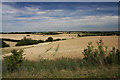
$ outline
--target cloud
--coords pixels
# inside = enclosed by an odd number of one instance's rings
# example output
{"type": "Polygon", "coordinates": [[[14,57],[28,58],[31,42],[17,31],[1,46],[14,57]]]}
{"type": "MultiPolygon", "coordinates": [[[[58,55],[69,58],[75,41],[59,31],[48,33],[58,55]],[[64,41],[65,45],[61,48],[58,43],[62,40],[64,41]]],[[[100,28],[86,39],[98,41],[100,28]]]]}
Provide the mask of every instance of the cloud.
{"type": "Polygon", "coordinates": [[[81,6],[80,3],[58,3],[25,3],[6,3],[8,4],[3,4],[3,31],[50,31],[75,30],[93,30],[91,31],[100,30],[117,30],[118,18],[117,12],[117,8],[115,4],[113,5],[110,3],[104,4],[104,5],[101,3],[97,4],[93,3],[89,3],[89,5],[85,4],[86,3],[81,3],[81,6]]]}
{"type": "MultiPolygon", "coordinates": [[[[117,30],[117,27],[113,27],[116,26],[118,23],[117,24],[118,17],[116,16],[86,16],[80,19],[81,18],[69,18],[71,17],[63,18],[54,18],[48,17],[47,20],[42,21],[38,21],[26,22],[28,23],[24,22],[22,23],[24,24],[19,23],[19,25],[18,24],[15,30],[18,30],[16,29],[23,31],[21,30],[30,31],[52,31],[67,30],[89,30],[89,26],[91,29],[92,30],[94,31],[99,30],[110,30],[114,29],[117,30]],[[18,26],[25,26],[23,28],[18,26]],[[103,26],[108,26],[107,28],[103,26]],[[110,25],[114,25],[114,26],[110,26],[110,25]],[[51,19],[48,19],[49,18],[51,19]]],[[[9,24],[9,26],[16,26],[16,24],[11,24],[11,25],[9,24]]],[[[8,27],[8,24],[6,24],[7,25],[8,27]]],[[[12,27],[11,30],[13,29],[12,27]]]]}
{"type": "Polygon", "coordinates": [[[65,10],[55,10],[53,11],[60,12],[65,10]]]}
{"type": "Polygon", "coordinates": [[[35,13],[39,14],[45,14],[47,12],[41,11],[39,11],[35,13]]]}

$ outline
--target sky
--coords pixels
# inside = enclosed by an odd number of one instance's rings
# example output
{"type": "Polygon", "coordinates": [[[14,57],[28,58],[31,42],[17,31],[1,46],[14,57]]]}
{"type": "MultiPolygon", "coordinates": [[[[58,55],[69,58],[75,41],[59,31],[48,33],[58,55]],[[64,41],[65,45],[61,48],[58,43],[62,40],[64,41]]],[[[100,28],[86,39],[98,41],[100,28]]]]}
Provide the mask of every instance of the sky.
{"type": "Polygon", "coordinates": [[[53,31],[117,31],[118,29],[118,3],[116,2],[3,2],[2,5],[2,31],[5,32],[29,32],[53,31]]]}

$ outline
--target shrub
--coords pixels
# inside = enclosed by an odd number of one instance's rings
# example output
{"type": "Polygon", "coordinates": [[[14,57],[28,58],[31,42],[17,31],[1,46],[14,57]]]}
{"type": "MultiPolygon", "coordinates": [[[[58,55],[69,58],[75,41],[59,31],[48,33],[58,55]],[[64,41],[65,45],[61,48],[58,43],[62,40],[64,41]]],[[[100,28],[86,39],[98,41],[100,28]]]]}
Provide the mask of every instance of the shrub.
{"type": "Polygon", "coordinates": [[[106,58],[106,60],[108,64],[120,64],[120,52],[117,48],[116,50],[114,46],[113,48],[109,53],[109,54],[106,58]]]}
{"type": "Polygon", "coordinates": [[[44,43],[44,41],[42,40],[38,40],[38,43],[44,43]]]}
{"type": "Polygon", "coordinates": [[[107,47],[102,46],[105,44],[101,41],[103,40],[99,40],[97,43],[98,47],[96,50],[92,44],[92,42],[88,43],[87,49],[84,49],[83,55],[84,55],[83,61],[84,60],[86,61],[84,62],[88,65],[92,65],[90,64],[95,65],[100,65],[98,64],[102,65],[106,63],[107,64],[112,64],[116,63],[119,64],[120,58],[120,52],[117,48],[116,50],[114,46],[113,48],[109,53],[107,57],[106,55],[108,51],[107,52],[107,47]]]}
{"type": "Polygon", "coordinates": [[[93,47],[92,42],[89,42],[86,50],[85,48],[83,54],[84,56],[83,60],[85,60],[88,65],[92,65],[91,64],[95,65],[99,63],[98,59],[99,60],[98,54],[99,54],[97,49],[94,49],[94,45],[93,47]]]}
{"type": "Polygon", "coordinates": [[[30,38],[23,37],[25,38],[22,39],[18,42],[17,42],[16,46],[28,45],[37,44],[39,42],[37,40],[33,40],[30,38]]]}
{"type": "Polygon", "coordinates": [[[46,39],[46,42],[52,42],[53,40],[53,38],[52,37],[48,37],[48,39],[46,39]]]}
{"type": "Polygon", "coordinates": [[[60,41],[62,39],[55,39],[52,41],[60,41]]]}
{"type": "Polygon", "coordinates": [[[29,36],[31,35],[27,35],[25,36],[29,36]]]}
{"type": "Polygon", "coordinates": [[[61,40],[65,40],[67,39],[63,39],[61,40]]]}
{"type": "Polygon", "coordinates": [[[16,40],[12,39],[2,38],[3,41],[6,41],[17,42],[21,40],[16,40]]]}
{"type": "Polygon", "coordinates": [[[2,42],[2,47],[8,47],[10,46],[3,41],[2,42]]]}
{"type": "Polygon", "coordinates": [[[24,59],[23,56],[23,50],[18,50],[20,51],[14,50],[10,52],[12,52],[12,55],[4,57],[5,61],[7,65],[7,70],[11,72],[12,72],[19,69],[24,59]]]}

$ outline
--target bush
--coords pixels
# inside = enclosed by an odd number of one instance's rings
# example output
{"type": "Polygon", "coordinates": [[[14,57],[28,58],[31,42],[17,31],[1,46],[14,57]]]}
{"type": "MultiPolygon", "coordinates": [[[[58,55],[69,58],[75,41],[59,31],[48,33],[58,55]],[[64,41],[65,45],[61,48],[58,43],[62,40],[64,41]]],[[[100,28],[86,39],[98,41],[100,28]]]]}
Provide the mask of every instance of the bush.
{"type": "Polygon", "coordinates": [[[25,36],[29,36],[31,35],[27,35],[25,36]]]}
{"type": "Polygon", "coordinates": [[[60,41],[62,39],[55,39],[52,41],[60,41]]]}
{"type": "Polygon", "coordinates": [[[65,40],[67,39],[63,39],[61,40],[65,40]]]}
{"type": "Polygon", "coordinates": [[[22,39],[18,42],[17,42],[16,46],[29,45],[36,44],[40,42],[41,41],[33,40],[30,38],[23,37],[25,38],[22,39]]]}
{"type": "Polygon", "coordinates": [[[38,40],[38,43],[44,43],[44,41],[42,40],[38,40]]]}
{"type": "Polygon", "coordinates": [[[20,51],[14,50],[10,52],[12,52],[12,55],[4,57],[5,61],[7,65],[7,70],[11,72],[12,72],[19,69],[24,60],[23,55],[23,50],[18,50],[20,51]]]}
{"type": "Polygon", "coordinates": [[[7,45],[3,40],[2,43],[2,47],[1,45],[2,49],[4,47],[9,47],[8,43],[7,45]]]}
{"type": "Polygon", "coordinates": [[[113,48],[109,53],[109,54],[106,58],[106,62],[109,64],[120,64],[120,52],[117,48],[116,50],[114,46],[113,48]]]}
{"type": "Polygon", "coordinates": [[[92,65],[90,64],[95,65],[100,65],[98,64],[102,65],[107,64],[112,64],[117,63],[118,64],[120,60],[120,52],[117,48],[116,50],[114,46],[113,48],[114,49],[110,51],[107,57],[106,55],[108,51],[107,50],[107,45],[106,47],[102,46],[105,44],[101,41],[103,40],[99,40],[97,43],[98,47],[96,50],[92,44],[92,42],[88,43],[87,49],[84,49],[83,55],[84,55],[83,61],[84,60],[86,61],[84,62],[88,65],[92,65]]]}
{"type": "MultiPolygon", "coordinates": [[[[30,45],[41,43],[48,42],[56,41],[60,41],[61,39],[56,39],[54,41],[52,37],[47,37],[49,38],[45,40],[47,41],[39,40],[33,40],[30,38],[28,38],[24,37],[24,38],[18,41],[16,45],[17,46],[30,45]]],[[[67,39],[62,39],[62,40],[66,40],[67,39]]]]}
{"type": "Polygon", "coordinates": [[[6,41],[17,42],[21,40],[16,40],[12,39],[2,38],[3,41],[6,41]]]}
{"type": "Polygon", "coordinates": [[[53,40],[53,38],[52,37],[48,37],[48,39],[46,39],[46,42],[52,42],[53,40]]]}

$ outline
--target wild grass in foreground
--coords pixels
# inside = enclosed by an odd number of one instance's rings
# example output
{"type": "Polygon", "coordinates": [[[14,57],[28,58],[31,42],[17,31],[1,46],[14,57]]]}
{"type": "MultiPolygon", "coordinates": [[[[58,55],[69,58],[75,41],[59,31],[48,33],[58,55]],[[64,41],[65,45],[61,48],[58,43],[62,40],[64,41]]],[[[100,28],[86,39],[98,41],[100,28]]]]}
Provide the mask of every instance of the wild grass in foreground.
{"type": "MultiPolygon", "coordinates": [[[[41,60],[37,62],[33,61],[24,60],[22,61],[22,65],[20,67],[16,68],[13,69],[13,67],[18,65],[21,64],[19,61],[21,58],[18,60],[17,60],[16,64],[12,63],[10,63],[11,65],[12,71],[8,69],[9,65],[8,65],[9,63],[5,63],[10,61],[5,60],[3,62],[3,78],[10,78],[8,77],[17,78],[21,77],[24,78],[28,77],[31,78],[65,78],[116,78],[120,77],[120,62],[119,64],[120,58],[120,52],[119,50],[114,48],[110,51],[107,51],[107,47],[104,47],[103,44],[102,40],[97,41],[98,47],[99,48],[95,49],[91,42],[88,45],[86,49],[84,49],[83,56],[84,54],[84,58],[83,59],[79,59],[63,58],[64,57],[54,60],[41,59],[41,60]],[[110,53],[107,55],[105,54],[110,53]]],[[[12,60],[16,59],[15,55],[13,58],[12,56],[12,60]]],[[[22,52],[18,52],[21,54],[22,54],[22,52]]],[[[17,51],[16,52],[17,54],[17,51]]]]}
{"type": "Polygon", "coordinates": [[[7,68],[6,70],[4,66],[3,69],[4,67],[3,72],[3,78],[113,78],[120,77],[120,72],[119,74],[120,66],[120,65],[109,65],[99,66],[101,65],[95,66],[82,66],[73,62],[76,62],[73,60],[72,62],[68,61],[66,61],[62,63],[62,62],[63,60],[54,61],[44,60],[39,62],[29,61],[25,61],[21,67],[21,68],[18,69],[18,71],[10,72],[7,71],[7,68]],[[61,63],[59,63],[60,61],[61,63]],[[65,64],[66,63],[68,64],[65,64]],[[69,65],[71,66],[68,66],[69,65]]]}

